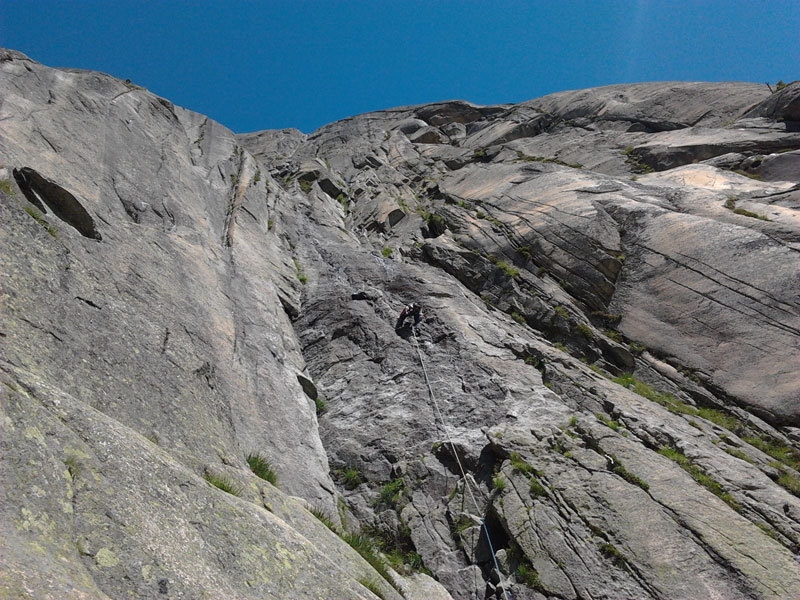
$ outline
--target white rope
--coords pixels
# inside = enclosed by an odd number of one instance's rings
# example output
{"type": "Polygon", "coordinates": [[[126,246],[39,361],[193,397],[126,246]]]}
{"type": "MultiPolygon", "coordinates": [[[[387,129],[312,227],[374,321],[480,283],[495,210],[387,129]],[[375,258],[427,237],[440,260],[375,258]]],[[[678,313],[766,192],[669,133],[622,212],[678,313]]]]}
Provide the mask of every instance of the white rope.
{"type": "MultiPolygon", "coordinates": [[[[460,460],[453,441],[449,434],[447,424],[444,419],[435,397],[427,372],[417,338],[415,327],[412,327],[412,332],[416,349],[429,393],[437,418],[441,422],[453,455],[456,461],[463,480],[465,488],[468,492],[478,514],[482,512],[478,504],[468,477],[460,460]]],[[[503,575],[499,567],[495,552],[490,536],[488,528],[483,517],[481,517],[481,525],[485,533],[487,541],[497,574],[503,589],[504,596],[506,600],[510,600],[506,586],[503,583],[503,575]]]]}

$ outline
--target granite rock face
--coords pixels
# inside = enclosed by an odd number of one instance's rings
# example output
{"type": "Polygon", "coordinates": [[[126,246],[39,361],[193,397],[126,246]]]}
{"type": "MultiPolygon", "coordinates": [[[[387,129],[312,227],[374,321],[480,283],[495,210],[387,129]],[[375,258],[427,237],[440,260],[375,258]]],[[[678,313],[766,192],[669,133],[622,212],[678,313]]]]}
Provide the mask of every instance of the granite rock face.
{"type": "Polygon", "coordinates": [[[560,598],[800,598],[800,413],[798,288],[800,139],[796,124],[797,82],[774,94],[763,84],[643,83],[564,93],[510,106],[449,102],[369,113],[325,126],[309,136],[293,129],[241,135],[131,84],[94,72],[49,69],[13,51],[0,51],[0,244],[3,256],[0,329],[2,516],[0,597],[61,598],[560,598]],[[378,572],[343,540],[369,534],[391,558],[391,569],[378,572]],[[410,300],[423,303],[422,321],[416,328],[394,329],[398,312],[410,300]],[[268,461],[278,477],[274,484],[255,476],[246,458],[254,453],[268,461]]]}

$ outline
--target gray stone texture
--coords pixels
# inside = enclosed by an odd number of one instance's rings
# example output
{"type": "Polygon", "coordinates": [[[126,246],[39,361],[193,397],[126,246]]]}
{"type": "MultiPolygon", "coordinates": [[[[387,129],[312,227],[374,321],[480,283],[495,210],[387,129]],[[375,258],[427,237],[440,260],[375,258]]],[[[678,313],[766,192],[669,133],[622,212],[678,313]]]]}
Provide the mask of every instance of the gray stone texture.
{"type": "Polygon", "coordinates": [[[691,599],[800,598],[800,438],[798,256],[800,249],[797,82],[773,94],[764,84],[652,83],[563,92],[517,105],[483,107],[459,101],[379,111],[332,123],[308,135],[288,129],[241,135],[129,83],[95,72],[50,69],[12,50],[0,52],[0,254],[0,474],[0,598],[372,598],[691,599]],[[309,510],[327,516],[336,530],[369,532],[397,555],[387,581],[309,510]],[[399,311],[410,300],[423,303],[422,321],[416,330],[393,328],[399,311]],[[254,476],[245,459],[254,451],[267,458],[278,475],[275,486],[254,476]],[[215,475],[239,490],[229,494],[206,481],[215,475]]]}

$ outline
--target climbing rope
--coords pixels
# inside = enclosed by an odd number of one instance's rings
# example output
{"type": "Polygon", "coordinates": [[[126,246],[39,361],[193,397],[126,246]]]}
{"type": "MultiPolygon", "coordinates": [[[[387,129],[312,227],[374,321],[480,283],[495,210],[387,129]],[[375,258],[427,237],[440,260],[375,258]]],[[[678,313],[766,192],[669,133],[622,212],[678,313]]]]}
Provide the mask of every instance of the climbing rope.
{"type": "MultiPolygon", "coordinates": [[[[412,326],[412,332],[415,346],[426,383],[431,401],[435,412],[435,418],[441,422],[446,437],[452,453],[456,461],[466,489],[475,507],[477,513],[480,515],[481,511],[474,494],[470,480],[466,473],[460,460],[453,441],[449,433],[447,426],[436,399],[427,371],[419,345],[416,333],[416,328],[412,326]]],[[[503,583],[503,575],[500,569],[487,525],[484,518],[481,516],[481,526],[486,536],[486,538],[498,577],[500,581],[499,582],[502,587],[505,600],[510,600],[507,588],[503,583]]]]}

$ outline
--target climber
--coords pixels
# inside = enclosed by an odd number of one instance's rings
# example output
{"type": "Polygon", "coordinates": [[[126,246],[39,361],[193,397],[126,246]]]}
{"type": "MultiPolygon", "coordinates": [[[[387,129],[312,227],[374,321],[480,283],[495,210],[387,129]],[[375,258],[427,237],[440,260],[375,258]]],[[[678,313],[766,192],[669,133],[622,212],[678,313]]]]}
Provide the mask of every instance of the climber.
{"type": "Polygon", "coordinates": [[[395,325],[395,329],[399,330],[404,327],[405,319],[412,316],[414,320],[413,326],[415,327],[419,324],[421,317],[421,306],[413,302],[404,307],[401,312],[395,325]]]}

